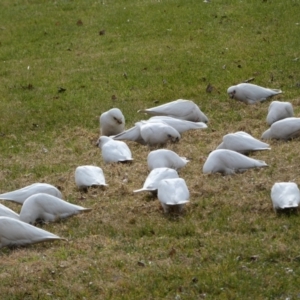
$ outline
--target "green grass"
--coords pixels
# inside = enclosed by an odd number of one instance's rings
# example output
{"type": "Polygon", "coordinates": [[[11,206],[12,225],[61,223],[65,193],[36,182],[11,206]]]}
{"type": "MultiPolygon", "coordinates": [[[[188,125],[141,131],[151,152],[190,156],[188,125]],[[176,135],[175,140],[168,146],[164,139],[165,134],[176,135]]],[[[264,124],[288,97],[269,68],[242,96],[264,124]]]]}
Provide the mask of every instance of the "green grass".
{"type": "MultiPolygon", "coordinates": [[[[0,154],[0,193],[16,189],[35,182],[48,182],[61,188],[64,198],[73,203],[93,208],[92,212],[42,227],[69,240],[68,241],[39,244],[15,250],[1,249],[0,290],[2,299],[278,299],[299,299],[299,215],[274,215],[269,192],[276,181],[299,181],[298,140],[287,142],[270,141],[272,150],[251,155],[268,163],[268,168],[228,177],[202,174],[202,166],[209,152],[215,148],[226,133],[243,130],[258,138],[268,128],[265,121],[269,102],[254,106],[247,106],[229,99],[226,93],[228,87],[254,77],[253,83],[283,90],[284,94],[277,98],[293,103],[295,115],[299,116],[299,61],[300,38],[299,1],[235,1],[157,1],[151,0],[117,1],[58,1],[2,0],[0,12],[0,154]],[[145,194],[132,194],[133,190],[141,187],[148,173],[146,161],[149,148],[129,142],[135,162],[130,165],[105,165],[95,144],[99,134],[99,115],[113,107],[121,108],[125,116],[127,129],[144,117],[136,111],[181,98],[194,100],[209,118],[209,129],[184,133],[179,145],[167,147],[192,160],[180,173],[189,187],[191,198],[184,214],[178,217],[164,215],[157,199],[145,194]],[[75,186],[74,173],[76,166],[91,163],[102,167],[109,186],[80,193],[75,186]],[[205,91],[209,83],[214,87],[211,93],[205,91]]],[[[18,212],[21,208],[14,203],[3,203],[18,212]]]]}

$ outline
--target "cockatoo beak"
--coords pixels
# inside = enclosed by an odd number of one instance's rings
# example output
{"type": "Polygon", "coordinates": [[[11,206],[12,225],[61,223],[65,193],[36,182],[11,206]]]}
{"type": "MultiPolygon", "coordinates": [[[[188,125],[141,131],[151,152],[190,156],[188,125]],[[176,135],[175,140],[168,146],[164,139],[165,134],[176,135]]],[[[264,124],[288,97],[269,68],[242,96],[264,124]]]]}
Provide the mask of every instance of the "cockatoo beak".
{"type": "Polygon", "coordinates": [[[229,96],[232,100],[234,98],[235,92],[234,90],[233,92],[229,93],[229,96]]]}
{"type": "Polygon", "coordinates": [[[179,138],[177,137],[175,138],[171,138],[171,141],[174,143],[178,143],[179,142],[179,138]]]}

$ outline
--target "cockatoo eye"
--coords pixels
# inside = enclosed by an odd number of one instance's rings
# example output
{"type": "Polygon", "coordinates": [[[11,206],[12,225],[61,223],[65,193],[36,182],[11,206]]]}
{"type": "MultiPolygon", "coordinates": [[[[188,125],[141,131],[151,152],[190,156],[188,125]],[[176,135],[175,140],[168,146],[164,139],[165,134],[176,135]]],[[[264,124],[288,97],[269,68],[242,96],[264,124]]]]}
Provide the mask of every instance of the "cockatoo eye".
{"type": "Polygon", "coordinates": [[[235,90],[230,93],[230,98],[234,98],[234,96],[236,92],[235,90]]]}
{"type": "Polygon", "coordinates": [[[118,124],[122,124],[122,120],[118,119],[119,118],[114,117],[114,119],[118,124]]]}

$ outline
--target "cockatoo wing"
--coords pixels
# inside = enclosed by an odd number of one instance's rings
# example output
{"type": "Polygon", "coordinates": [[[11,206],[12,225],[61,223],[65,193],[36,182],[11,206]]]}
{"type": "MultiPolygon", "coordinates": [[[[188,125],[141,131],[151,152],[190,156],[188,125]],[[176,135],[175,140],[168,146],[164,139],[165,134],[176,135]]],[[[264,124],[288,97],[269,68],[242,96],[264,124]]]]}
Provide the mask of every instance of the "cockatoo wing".
{"type": "Polygon", "coordinates": [[[17,246],[22,246],[41,242],[57,240],[66,240],[62,238],[49,232],[26,223],[12,218],[6,217],[0,217],[0,247],[4,247],[6,246],[10,247],[17,246]]]}
{"type": "Polygon", "coordinates": [[[287,102],[273,101],[270,105],[268,109],[268,114],[266,120],[269,125],[271,125],[275,122],[281,120],[285,118],[293,117],[294,115],[293,107],[291,103],[287,102]]]}
{"type": "Polygon", "coordinates": [[[37,193],[46,193],[57,197],[62,198],[62,195],[60,191],[55,187],[49,184],[43,183],[35,183],[33,184],[17,190],[1,194],[0,195],[0,199],[3,200],[9,200],[21,204],[30,196],[37,193]]]}
{"type": "Polygon", "coordinates": [[[282,91],[278,89],[271,89],[248,83],[242,83],[235,86],[230,86],[232,87],[228,88],[227,92],[230,96],[231,97],[236,99],[237,100],[250,104],[254,104],[258,102],[266,100],[268,98],[278,94],[282,93],[282,91]]]}
{"type": "Polygon", "coordinates": [[[205,123],[201,122],[193,122],[185,120],[179,119],[173,117],[165,116],[154,116],[149,119],[148,122],[157,122],[161,121],[176,129],[180,134],[186,131],[194,129],[203,129],[207,128],[207,125],[205,123]]]}
{"type": "Polygon", "coordinates": [[[144,124],[137,124],[137,126],[140,126],[140,132],[143,139],[148,145],[161,145],[165,144],[169,141],[176,142],[174,141],[178,141],[181,137],[179,133],[176,129],[169,125],[162,122],[157,122],[151,123],[153,122],[148,122],[144,124]]]}
{"type": "Polygon", "coordinates": [[[178,154],[171,150],[165,149],[157,149],[159,150],[154,150],[149,153],[147,159],[147,161],[148,167],[150,171],[156,168],[167,167],[167,168],[171,168],[177,170],[185,166],[189,160],[188,160],[184,157],[180,157],[178,154]]]}
{"type": "Polygon", "coordinates": [[[274,209],[276,210],[279,209],[293,208],[298,207],[300,200],[300,192],[298,187],[296,183],[290,182],[279,182],[274,184],[271,190],[271,197],[274,209]]]}
{"type": "Polygon", "coordinates": [[[153,116],[169,116],[180,119],[187,120],[194,122],[205,122],[205,124],[208,120],[206,116],[194,102],[190,100],[179,99],[162,105],[147,109],[139,110],[138,112],[146,113],[153,116]]]}
{"type": "Polygon", "coordinates": [[[156,191],[158,187],[159,182],[163,179],[176,178],[178,178],[179,177],[177,171],[173,169],[169,168],[163,168],[165,167],[161,168],[156,168],[152,170],[148,176],[145,181],[142,189],[134,190],[133,192],[135,193],[145,191],[156,191]]]}
{"type": "Polygon", "coordinates": [[[300,134],[300,118],[290,117],[292,118],[286,118],[278,121],[272,124],[271,127],[262,134],[262,139],[277,139],[288,140],[299,136],[300,134]]]}
{"type": "Polygon", "coordinates": [[[96,166],[92,166],[86,165],[88,166],[80,166],[76,168],[75,173],[75,182],[78,187],[81,188],[89,187],[94,185],[105,186],[106,186],[104,174],[102,169],[96,166]]]}
{"type": "Polygon", "coordinates": [[[223,148],[217,148],[220,149],[227,149],[242,153],[247,153],[251,151],[266,150],[270,150],[269,145],[256,139],[247,133],[243,132],[238,132],[234,133],[228,134],[223,137],[223,148]]]}
{"type": "Polygon", "coordinates": [[[226,174],[233,174],[237,172],[242,172],[250,168],[261,167],[265,167],[268,165],[263,161],[250,158],[239,153],[231,150],[223,149],[219,149],[211,152],[203,166],[203,173],[213,173],[218,172],[226,174]]]}
{"type": "Polygon", "coordinates": [[[128,161],[134,160],[132,158],[131,152],[127,144],[122,141],[117,141],[113,140],[106,143],[102,146],[102,155],[105,162],[109,162],[128,161]]]}
{"type": "Polygon", "coordinates": [[[16,219],[19,219],[19,215],[12,210],[5,206],[1,204],[0,205],[0,216],[8,217],[16,219]]]}
{"type": "Polygon", "coordinates": [[[249,101],[253,101],[253,102],[266,100],[268,98],[275,95],[282,93],[282,91],[278,89],[272,89],[266,88],[259,86],[251,84],[242,84],[241,83],[240,88],[242,88],[246,98],[249,101]]]}
{"type": "Polygon", "coordinates": [[[51,222],[77,214],[83,212],[87,212],[92,210],[89,208],[85,208],[81,206],[75,205],[56,197],[46,194],[40,193],[31,196],[25,200],[22,206],[20,213],[20,220],[29,223],[35,223],[36,219],[41,219],[47,222],[51,222]]]}
{"type": "Polygon", "coordinates": [[[113,137],[114,140],[128,140],[137,142],[143,145],[147,144],[146,143],[143,139],[141,135],[140,128],[139,126],[135,125],[135,126],[121,133],[114,136],[113,137]]]}
{"type": "Polygon", "coordinates": [[[172,179],[165,179],[161,180],[158,186],[158,198],[160,202],[165,204],[168,205],[175,205],[184,204],[188,202],[189,202],[189,191],[185,182],[184,179],[180,178],[176,178],[172,179]]]}

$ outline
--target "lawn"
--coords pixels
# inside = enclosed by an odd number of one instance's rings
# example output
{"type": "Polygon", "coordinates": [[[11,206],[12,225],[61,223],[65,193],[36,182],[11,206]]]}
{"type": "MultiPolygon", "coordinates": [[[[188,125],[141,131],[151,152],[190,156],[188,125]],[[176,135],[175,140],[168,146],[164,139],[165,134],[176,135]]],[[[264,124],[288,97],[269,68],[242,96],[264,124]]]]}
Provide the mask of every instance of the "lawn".
{"type": "MultiPolygon", "coordinates": [[[[161,1],[147,0],[118,1],[74,0],[41,1],[33,0],[2,0],[0,12],[0,154],[0,193],[20,188],[35,182],[47,182],[60,188],[65,200],[93,210],[57,223],[45,224],[42,228],[69,240],[33,245],[17,249],[1,248],[0,289],[2,299],[294,299],[300,298],[300,264],[299,231],[300,219],[298,214],[277,215],[273,210],[270,195],[271,188],[275,182],[288,181],[299,183],[299,138],[288,142],[269,140],[271,150],[250,154],[255,158],[266,161],[268,168],[249,170],[242,174],[223,176],[219,174],[203,175],[202,168],[209,153],[216,148],[226,133],[244,130],[258,139],[267,128],[266,117],[270,101],[251,106],[229,99],[226,91],[229,86],[248,80],[255,84],[284,90],[275,100],[292,102],[296,116],[300,116],[300,33],[299,0],[263,0],[258,1],[212,0],[208,3],[194,0],[161,1]],[[190,202],[181,216],[165,215],[157,199],[146,193],[134,194],[133,190],[141,188],[148,174],[147,163],[148,147],[128,141],[134,160],[132,164],[108,165],[103,163],[100,150],[95,144],[99,136],[99,115],[113,107],[121,109],[126,119],[126,129],[148,116],[136,112],[140,109],[156,106],[179,98],[193,100],[209,118],[208,129],[184,132],[179,143],[166,147],[191,160],[178,174],[185,180],[190,191],[190,202]],[[75,168],[81,165],[96,165],[103,169],[108,186],[104,188],[91,188],[86,193],[78,191],[74,179],[75,168]]],[[[17,212],[21,207],[11,202],[0,201],[17,212]]]]}

